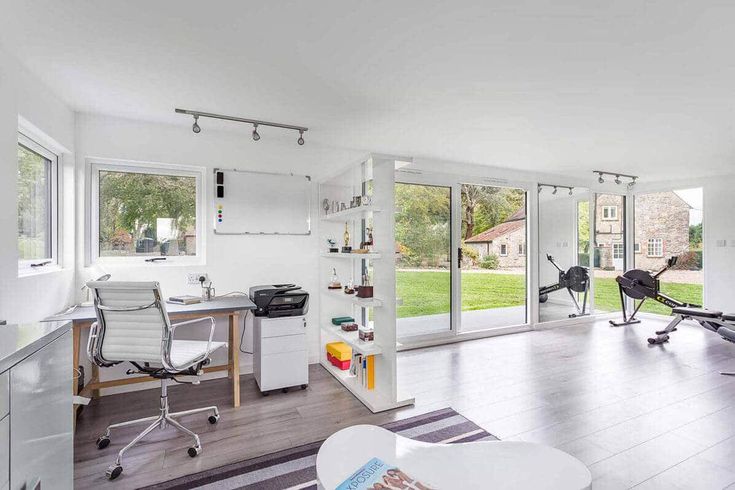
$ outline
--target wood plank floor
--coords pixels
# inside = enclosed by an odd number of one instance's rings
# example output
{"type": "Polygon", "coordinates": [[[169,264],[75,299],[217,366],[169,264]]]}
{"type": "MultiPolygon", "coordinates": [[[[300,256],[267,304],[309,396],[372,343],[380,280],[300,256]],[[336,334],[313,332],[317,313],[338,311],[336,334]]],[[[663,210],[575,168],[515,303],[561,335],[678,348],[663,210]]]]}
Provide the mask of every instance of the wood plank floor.
{"type": "Polygon", "coordinates": [[[197,387],[173,386],[169,393],[173,411],[215,403],[223,415],[218,426],[209,426],[204,416],[184,418],[184,423],[200,434],[205,451],[193,460],[185,454],[189,441],[170,430],[154,433],[147,441],[129,452],[123,476],[115,482],[106,482],[103,471],[114,459],[115,453],[141,429],[118,430],[109,448],[99,452],[93,443],[107,423],[155,414],[159,394],[154,390],[105,397],[94,401],[79,418],[75,444],[75,489],[106,487],[133,488],[321,439],[341,428],[358,423],[378,424],[449,406],[504,440],[524,440],[554,445],[574,455],[591,467],[595,488],[687,489],[735,487],[735,378],[718,375],[720,370],[735,370],[735,346],[696,326],[683,324],[668,345],[649,347],[645,339],[663,323],[647,319],[640,325],[612,329],[606,322],[530,332],[405,352],[399,355],[399,388],[416,397],[416,406],[381,414],[371,414],[318,365],[311,366],[309,390],[261,397],[251,376],[242,376],[242,408],[232,410],[227,380],[208,381],[197,387]]]}

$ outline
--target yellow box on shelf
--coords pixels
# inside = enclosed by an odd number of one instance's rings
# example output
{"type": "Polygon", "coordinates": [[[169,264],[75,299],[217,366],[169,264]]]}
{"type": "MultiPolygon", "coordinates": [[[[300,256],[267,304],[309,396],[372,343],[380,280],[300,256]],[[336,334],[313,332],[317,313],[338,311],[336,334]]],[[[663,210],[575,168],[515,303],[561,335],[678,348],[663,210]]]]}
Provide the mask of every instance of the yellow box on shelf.
{"type": "Polygon", "coordinates": [[[352,349],[349,345],[344,342],[332,342],[325,345],[328,353],[340,361],[347,361],[351,359],[352,355],[352,349]]]}

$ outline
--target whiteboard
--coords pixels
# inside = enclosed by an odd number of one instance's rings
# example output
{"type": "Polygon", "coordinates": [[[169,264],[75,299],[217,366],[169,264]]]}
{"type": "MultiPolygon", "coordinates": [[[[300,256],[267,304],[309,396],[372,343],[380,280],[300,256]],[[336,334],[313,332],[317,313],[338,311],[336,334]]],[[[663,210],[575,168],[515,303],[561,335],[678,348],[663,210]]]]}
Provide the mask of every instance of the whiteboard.
{"type": "Polygon", "coordinates": [[[251,234],[266,235],[310,235],[310,213],[312,189],[310,177],[305,175],[284,174],[248,171],[229,169],[214,169],[214,234],[227,235],[247,235],[251,234]]]}

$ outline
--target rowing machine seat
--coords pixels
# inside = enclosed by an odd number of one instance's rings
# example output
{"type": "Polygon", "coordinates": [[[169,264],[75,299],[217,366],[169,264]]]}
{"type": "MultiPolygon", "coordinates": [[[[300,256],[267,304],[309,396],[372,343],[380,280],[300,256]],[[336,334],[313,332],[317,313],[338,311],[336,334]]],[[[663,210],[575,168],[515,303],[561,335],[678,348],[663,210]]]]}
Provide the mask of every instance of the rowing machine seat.
{"type": "Polygon", "coordinates": [[[677,307],[672,309],[673,313],[689,317],[693,317],[713,319],[718,319],[722,317],[722,312],[713,310],[709,310],[704,308],[684,307],[677,307]]]}
{"type": "Polygon", "coordinates": [[[732,314],[723,314],[722,316],[722,320],[724,321],[731,322],[735,322],[735,313],[730,313],[732,314]]]}
{"type": "Polygon", "coordinates": [[[720,327],[717,331],[718,335],[719,333],[723,339],[728,341],[731,342],[735,343],[735,330],[725,327],[720,327]]]}

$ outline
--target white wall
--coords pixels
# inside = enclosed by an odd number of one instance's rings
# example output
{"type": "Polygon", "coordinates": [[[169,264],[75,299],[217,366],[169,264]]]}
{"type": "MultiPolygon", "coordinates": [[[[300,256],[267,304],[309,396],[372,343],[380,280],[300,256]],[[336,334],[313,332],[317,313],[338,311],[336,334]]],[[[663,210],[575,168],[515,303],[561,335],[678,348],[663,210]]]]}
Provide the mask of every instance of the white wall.
{"type": "Polygon", "coordinates": [[[36,321],[56,312],[68,305],[73,297],[73,280],[75,271],[74,238],[74,156],[74,112],[51,92],[48,88],[31,75],[12,57],[0,49],[0,210],[0,229],[4,230],[0,237],[0,318],[13,323],[36,321]],[[18,278],[17,222],[17,138],[19,115],[33,125],[32,136],[54,151],[60,153],[59,166],[59,188],[70,191],[62,194],[59,216],[60,222],[60,235],[61,269],[25,277],[18,278]]]}
{"type": "Polygon", "coordinates": [[[711,309],[722,310],[726,312],[735,312],[735,192],[735,176],[713,179],[704,185],[704,211],[703,216],[704,238],[704,250],[703,255],[705,284],[704,286],[705,306],[711,309]],[[724,240],[726,245],[717,244],[724,240]]]}
{"type": "MultiPolygon", "coordinates": [[[[201,120],[202,132],[197,135],[186,127],[142,122],[123,119],[79,114],[77,118],[77,239],[80,245],[76,250],[79,265],[85,264],[84,247],[88,232],[85,228],[84,197],[88,158],[92,157],[203,166],[207,168],[205,188],[207,195],[203,225],[206,232],[206,264],[197,266],[176,266],[165,264],[150,264],[124,267],[104,266],[114,280],[159,280],[164,296],[180,294],[199,294],[199,287],[186,285],[186,273],[191,272],[207,272],[219,294],[231,291],[246,291],[253,285],[292,282],[298,284],[311,293],[308,337],[311,362],[318,362],[318,288],[318,253],[322,244],[317,241],[317,186],[315,182],[312,214],[312,236],[230,236],[214,235],[212,226],[211,201],[213,184],[211,168],[218,167],[312,175],[314,182],[321,175],[353,162],[362,153],[323,148],[308,142],[303,146],[298,146],[292,134],[281,135],[261,130],[262,137],[259,142],[252,141],[248,126],[242,126],[242,134],[212,130],[201,120]]],[[[251,355],[240,354],[243,372],[251,371],[251,355]]],[[[226,340],[226,322],[217,325],[218,340],[226,340]]],[[[107,368],[103,373],[104,379],[121,376],[119,372],[107,368]]],[[[214,364],[224,363],[224,352],[212,360],[214,364]]],[[[288,199],[288,195],[274,195],[271,199],[288,199]]],[[[250,351],[250,341],[246,338],[243,348],[250,351]]],[[[245,334],[250,337],[253,331],[248,327],[245,334]]]]}
{"type": "MultiPolygon", "coordinates": [[[[540,267],[539,271],[540,285],[544,286],[556,283],[558,279],[558,271],[546,258],[546,254],[551,254],[562,269],[566,270],[577,262],[576,253],[577,197],[566,195],[567,190],[559,191],[565,195],[557,196],[539,195],[539,261],[540,267]]],[[[565,290],[561,293],[555,293],[551,299],[556,299],[559,295],[565,304],[571,302],[565,290]]],[[[548,194],[551,190],[547,188],[543,190],[548,194]]]]}

